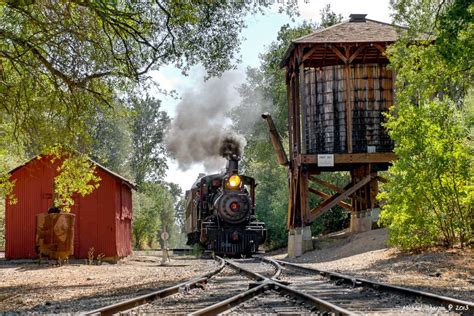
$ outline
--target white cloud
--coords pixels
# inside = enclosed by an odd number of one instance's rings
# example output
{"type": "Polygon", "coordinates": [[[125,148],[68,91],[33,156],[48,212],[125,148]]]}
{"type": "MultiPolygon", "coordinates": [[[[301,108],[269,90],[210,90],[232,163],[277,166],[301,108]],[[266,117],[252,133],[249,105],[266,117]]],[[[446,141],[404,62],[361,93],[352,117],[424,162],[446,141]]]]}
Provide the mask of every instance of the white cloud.
{"type": "Polygon", "coordinates": [[[178,85],[180,80],[179,75],[180,74],[174,71],[170,71],[168,70],[173,70],[168,66],[161,69],[163,70],[158,71],[154,71],[151,76],[152,76],[152,80],[156,83],[163,89],[168,90],[172,90],[176,89],[178,85]]]}

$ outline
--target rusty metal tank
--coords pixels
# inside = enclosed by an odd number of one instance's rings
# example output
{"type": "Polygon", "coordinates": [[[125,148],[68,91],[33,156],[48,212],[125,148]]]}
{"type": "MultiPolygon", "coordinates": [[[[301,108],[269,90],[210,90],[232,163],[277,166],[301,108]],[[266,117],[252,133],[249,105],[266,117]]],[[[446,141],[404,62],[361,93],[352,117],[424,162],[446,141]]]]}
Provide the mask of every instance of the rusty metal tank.
{"type": "Polygon", "coordinates": [[[75,214],[60,213],[58,214],[36,214],[36,251],[39,257],[47,257],[51,259],[66,259],[74,253],[74,230],[75,214]]]}

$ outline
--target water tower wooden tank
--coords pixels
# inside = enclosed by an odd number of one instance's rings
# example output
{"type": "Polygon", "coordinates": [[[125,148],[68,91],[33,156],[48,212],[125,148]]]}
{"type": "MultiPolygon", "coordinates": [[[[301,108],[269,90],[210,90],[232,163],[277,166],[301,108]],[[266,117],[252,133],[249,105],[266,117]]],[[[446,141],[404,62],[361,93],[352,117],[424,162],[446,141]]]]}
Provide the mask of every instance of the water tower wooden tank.
{"type": "Polygon", "coordinates": [[[286,70],[286,78],[288,97],[289,130],[290,190],[288,225],[291,235],[301,235],[302,242],[293,243],[290,237],[289,250],[302,243],[302,249],[293,249],[294,255],[312,248],[309,224],[319,216],[337,204],[347,207],[352,212],[351,223],[352,231],[362,231],[370,229],[371,223],[370,215],[375,203],[375,199],[378,189],[378,180],[377,171],[386,170],[392,160],[396,158],[392,151],[393,144],[382,125],[385,119],[383,114],[392,106],[394,94],[393,87],[394,77],[392,71],[387,67],[389,62],[385,55],[386,48],[398,38],[399,27],[367,19],[361,14],[352,14],[349,20],[300,38],[293,41],[284,57],[282,65],[286,70]],[[317,177],[322,171],[350,171],[351,181],[346,187],[340,188],[317,177]],[[334,191],[334,195],[330,196],[309,187],[309,180],[318,183],[334,191]],[[319,205],[311,209],[308,202],[310,193],[323,197],[324,201],[319,205]],[[352,204],[342,203],[350,196],[352,204]]]}

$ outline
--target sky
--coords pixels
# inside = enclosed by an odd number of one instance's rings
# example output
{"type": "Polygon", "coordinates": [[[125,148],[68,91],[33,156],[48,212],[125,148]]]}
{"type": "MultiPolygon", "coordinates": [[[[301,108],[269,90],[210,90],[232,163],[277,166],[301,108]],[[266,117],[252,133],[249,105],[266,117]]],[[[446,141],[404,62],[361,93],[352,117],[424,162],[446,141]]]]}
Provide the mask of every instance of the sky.
{"type": "MultiPolygon", "coordinates": [[[[236,73],[239,74],[240,82],[245,82],[245,68],[250,67],[257,67],[259,63],[259,54],[263,53],[272,41],[276,40],[277,34],[281,27],[288,23],[294,27],[307,19],[318,23],[320,16],[320,11],[329,3],[333,12],[340,14],[346,19],[353,13],[366,14],[368,19],[391,23],[389,0],[334,0],[330,1],[308,0],[277,0],[280,1],[297,1],[300,13],[300,17],[294,17],[294,22],[286,15],[270,9],[263,15],[248,16],[246,20],[247,28],[243,30],[242,35],[244,39],[241,45],[241,63],[237,65],[236,73]]],[[[171,66],[167,66],[152,75],[152,79],[166,90],[175,90],[178,96],[203,85],[205,74],[201,66],[193,67],[187,76],[182,75],[180,71],[171,66]]],[[[170,159],[167,164],[169,166],[165,180],[169,182],[177,183],[182,188],[183,192],[189,189],[200,173],[206,173],[202,164],[195,164],[187,170],[181,170],[176,162],[170,159]]],[[[175,98],[156,95],[162,102],[163,110],[167,111],[171,118],[175,116],[177,104],[181,101],[175,98]]],[[[233,83],[238,86],[239,81],[233,83]]]]}

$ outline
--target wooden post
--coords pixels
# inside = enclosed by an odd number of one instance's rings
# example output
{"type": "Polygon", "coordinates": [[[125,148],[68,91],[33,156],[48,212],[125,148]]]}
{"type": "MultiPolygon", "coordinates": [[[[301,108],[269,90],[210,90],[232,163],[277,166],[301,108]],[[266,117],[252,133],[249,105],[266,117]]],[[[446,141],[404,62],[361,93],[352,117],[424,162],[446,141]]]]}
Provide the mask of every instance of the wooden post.
{"type": "Polygon", "coordinates": [[[291,67],[287,67],[287,84],[286,82],[287,90],[288,114],[288,123],[289,145],[289,158],[291,162],[293,159],[293,133],[292,129],[293,125],[293,110],[294,106],[293,99],[293,72],[291,71],[291,67]]]}
{"type": "Polygon", "coordinates": [[[346,130],[347,152],[352,154],[352,103],[351,92],[352,88],[351,83],[351,79],[350,64],[346,64],[344,67],[345,85],[345,92],[346,124],[346,130]]]}
{"type": "Polygon", "coordinates": [[[301,141],[300,152],[302,155],[307,153],[306,145],[307,139],[306,135],[307,129],[307,108],[306,101],[307,103],[306,96],[306,84],[304,68],[304,64],[302,63],[299,68],[299,83],[300,87],[299,91],[299,95],[301,106],[300,118],[301,124],[300,122],[301,127],[299,131],[301,135],[299,139],[300,143],[301,141]]]}
{"type": "Polygon", "coordinates": [[[371,211],[376,201],[376,196],[378,192],[378,186],[376,174],[372,173],[370,164],[365,164],[352,170],[351,173],[352,183],[358,183],[368,175],[372,175],[371,180],[351,195],[353,208],[351,220],[351,232],[361,232],[370,230],[372,223],[371,211]]]}
{"type": "MultiPolygon", "coordinates": [[[[300,86],[299,73],[296,73],[294,77],[295,82],[293,92],[294,90],[294,125],[295,123],[294,130],[294,147],[295,159],[300,153],[301,155],[300,149],[301,151],[301,128],[300,119],[301,121],[300,114],[301,107],[300,98],[300,86]]],[[[297,71],[297,68],[294,70],[297,71]]]]}
{"type": "Polygon", "coordinates": [[[300,173],[300,180],[299,182],[301,195],[300,196],[300,205],[301,215],[302,217],[301,222],[304,223],[308,222],[309,218],[310,218],[309,199],[309,194],[308,196],[309,191],[308,180],[308,172],[305,170],[301,170],[300,173]]]}

